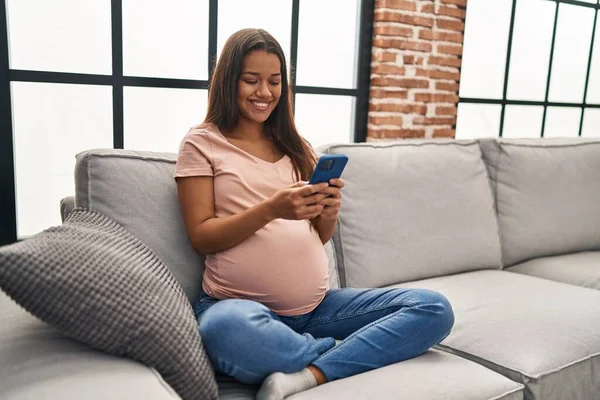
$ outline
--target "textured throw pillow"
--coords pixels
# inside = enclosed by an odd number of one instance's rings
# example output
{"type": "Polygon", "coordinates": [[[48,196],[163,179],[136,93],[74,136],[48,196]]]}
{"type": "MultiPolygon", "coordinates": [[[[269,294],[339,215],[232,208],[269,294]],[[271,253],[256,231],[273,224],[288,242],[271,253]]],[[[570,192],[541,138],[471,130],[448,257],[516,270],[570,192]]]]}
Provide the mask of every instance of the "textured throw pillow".
{"type": "Polygon", "coordinates": [[[217,388],[213,369],[204,350],[198,328],[189,302],[182,290],[167,268],[149,248],[119,225],[101,214],[76,208],[61,226],[50,228],[26,240],[0,248],[0,288],[32,314],[76,339],[105,352],[134,359],[156,369],[182,399],[217,399],[217,388]]]}

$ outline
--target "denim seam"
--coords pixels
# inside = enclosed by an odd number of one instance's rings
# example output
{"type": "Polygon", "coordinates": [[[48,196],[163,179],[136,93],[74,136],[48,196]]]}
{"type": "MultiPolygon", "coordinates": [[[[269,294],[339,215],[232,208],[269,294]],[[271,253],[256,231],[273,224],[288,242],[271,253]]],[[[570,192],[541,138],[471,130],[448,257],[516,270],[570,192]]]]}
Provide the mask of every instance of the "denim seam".
{"type": "Polygon", "coordinates": [[[314,363],[321,361],[325,358],[332,352],[339,349],[343,346],[349,341],[367,329],[377,324],[384,322],[402,312],[407,308],[403,308],[387,316],[381,318],[369,324],[358,330],[349,336],[336,346],[335,346],[317,358],[314,363]]]}
{"type": "Polygon", "coordinates": [[[326,323],[338,321],[352,317],[363,315],[368,313],[376,311],[380,311],[387,308],[402,305],[403,307],[396,311],[401,311],[406,308],[414,307],[416,304],[396,303],[391,303],[386,305],[367,309],[361,312],[352,312],[343,314],[339,314],[332,318],[323,318],[310,322],[305,328],[305,329],[326,323]]]}

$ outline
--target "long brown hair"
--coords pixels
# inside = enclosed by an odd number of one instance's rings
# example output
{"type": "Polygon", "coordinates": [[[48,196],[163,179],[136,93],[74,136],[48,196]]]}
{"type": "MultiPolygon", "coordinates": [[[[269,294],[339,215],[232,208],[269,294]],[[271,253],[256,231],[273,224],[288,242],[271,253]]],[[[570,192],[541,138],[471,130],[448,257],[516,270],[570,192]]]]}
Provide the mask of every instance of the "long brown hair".
{"type": "Polygon", "coordinates": [[[225,132],[233,130],[238,124],[240,112],[237,101],[238,84],[242,71],[244,57],[249,53],[256,50],[263,50],[278,57],[281,65],[281,80],[282,90],[279,103],[265,122],[265,130],[279,151],[287,155],[292,161],[297,180],[308,181],[316,161],[309,145],[298,133],[294,122],[293,113],[292,93],[289,87],[287,66],[284,54],[280,45],[272,35],[261,29],[243,29],[233,34],[225,44],[212,76],[209,89],[207,114],[204,123],[212,123],[225,132]]]}

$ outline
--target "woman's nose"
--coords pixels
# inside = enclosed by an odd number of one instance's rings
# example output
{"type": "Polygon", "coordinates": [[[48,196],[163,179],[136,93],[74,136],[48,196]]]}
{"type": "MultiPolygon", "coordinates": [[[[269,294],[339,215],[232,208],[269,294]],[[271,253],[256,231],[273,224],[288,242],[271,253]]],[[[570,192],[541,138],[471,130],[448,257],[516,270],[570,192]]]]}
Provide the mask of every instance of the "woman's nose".
{"type": "Polygon", "coordinates": [[[270,97],[270,93],[266,82],[260,84],[257,90],[257,97],[264,98],[268,98],[270,97]]]}

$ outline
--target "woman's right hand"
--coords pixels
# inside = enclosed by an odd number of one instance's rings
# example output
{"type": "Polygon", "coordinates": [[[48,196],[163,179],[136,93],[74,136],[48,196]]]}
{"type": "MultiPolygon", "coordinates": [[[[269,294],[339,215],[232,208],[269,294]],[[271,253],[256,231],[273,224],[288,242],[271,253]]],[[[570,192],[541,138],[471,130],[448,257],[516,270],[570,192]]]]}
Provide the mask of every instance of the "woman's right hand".
{"type": "Polygon", "coordinates": [[[317,217],[323,209],[322,205],[316,204],[329,195],[318,193],[328,187],[327,183],[310,185],[306,182],[300,181],[290,186],[279,190],[267,200],[273,219],[279,218],[293,220],[311,219],[317,217]]]}

